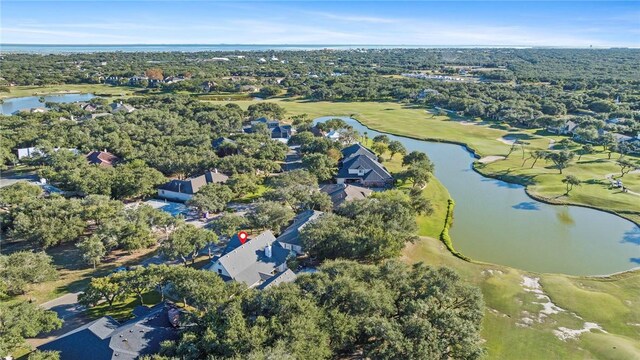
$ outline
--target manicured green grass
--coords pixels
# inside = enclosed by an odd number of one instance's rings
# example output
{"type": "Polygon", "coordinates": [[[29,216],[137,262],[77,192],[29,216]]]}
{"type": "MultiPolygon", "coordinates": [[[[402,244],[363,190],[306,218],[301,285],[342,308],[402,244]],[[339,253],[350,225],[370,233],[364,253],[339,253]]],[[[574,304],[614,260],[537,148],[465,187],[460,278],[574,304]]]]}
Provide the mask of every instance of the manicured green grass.
{"type": "Polygon", "coordinates": [[[46,253],[53,257],[53,262],[57,269],[59,276],[57,280],[34,285],[30,287],[27,293],[19,297],[25,300],[32,300],[38,303],[43,303],[69,293],[82,291],[93,277],[103,276],[111,272],[116,268],[120,266],[127,266],[137,264],[144,259],[153,255],[155,249],[144,249],[132,254],[127,254],[123,252],[119,251],[114,252],[107,257],[104,262],[95,269],[85,264],[81,258],[79,250],[74,245],[62,245],[47,250],[46,253]]]}
{"type": "MultiPolygon", "coordinates": [[[[108,315],[119,321],[127,320],[133,317],[132,310],[141,304],[139,298],[137,297],[129,297],[120,301],[115,302],[110,309],[106,302],[90,308],[85,311],[85,314],[90,318],[96,319],[108,315]]],[[[143,294],[144,306],[152,306],[159,303],[161,300],[161,296],[157,291],[153,291],[143,294]]]]}
{"type": "MultiPolygon", "coordinates": [[[[441,207],[432,219],[420,219],[420,234],[430,236],[406,247],[402,258],[409,263],[423,261],[431,265],[451,267],[461,274],[462,278],[479,287],[483,293],[486,306],[482,335],[486,339],[487,359],[547,359],[640,358],[640,297],[640,272],[631,272],[607,278],[594,278],[530,273],[504,266],[464,261],[453,256],[440,241],[434,238],[442,228],[437,216],[444,216],[442,211],[449,196],[437,181],[432,180],[424,192],[432,191],[431,196],[434,205],[441,207]],[[527,326],[517,325],[526,316],[537,316],[542,308],[541,300],[522,287],[523,276],[539,277],[544,292],[559,306],[565,310],[527,326]],[[608,333],[602,333],[596,330],[565,341],[560,340],[553,332],[559,328],[581,329],[585,321],[599,323],[608,333]]],[[[529,143],[525,148],[525,159],[533,149],[548,149],[551,138],[558,142],[563,137],[555,136],[543,137],[535,130],[516,130],[503,126],[465,125],[442,116],[434,116],[424,110],[391,103],[336,103],[281,100],[277,102],[287,109],[290,115],[305,113],[312,117],[339,115],[355,117],[364,124],[376,130],[425,139],[464,142],[481,156],[506,155],[511,146],[496,140],[508,135],[517,137],[529,143]]],[[[491,176],[511,177],[510,180],[529,184],[528,190],[538,196],[548,197],[555,201],[582,204],[618,212],[636,221],[640,219],[638,203],[640,198],[610,190],[603,181],[606,174],[618,172],[617,166],[603,153],[587,155],[564,171],[562,176],[546,162],[540,160],[532,170],[529,162],[524,165],[521,150],[517,149],[508,159],[484,166],[480,171],[491,176]],[[568,197],[564,196],[564,184],[560,181],[565,174],[573,174],[588,183],[574,189],[568,197]]],[[[636,174],[623,177],[624,183],[634,191],[640,192],[640,176],[636,174]]],[[[392,172],[399,170],[396,160],[383,163],[392,172]]],[[[240,106],[247,106],[252,102],[240,102],[240,106]]]]}
{"type": "MultiPolygon", "coordinates": [[[[450,196],[447,190],[441,182],[433,176],[423,191],[423,196],[430,200],[434,211],[431,215],[420,215],[417,217],[418,231],[418,235],[436,238],[439,236],[443,228],[447,209],[447,202],[450,196]]],[[[396,154],[393,159],[389,159],[389,153],[383,154],[383,165],[393,174],[401,172],[403,168],[401,164],[402,160],[400,155],[396,154]]],[[[412,185],[409,183],[399,185],[399,188],[408,190],[412,185]]]]}
{"type": "Polygon", "coordinates": [[[262,184],[258,184],[258,188],[255,192],[248,194],[237,200],[237,202],[244,203],[250,203],[258,199],[269,189],[266,185],[262,184]]]}
{"type": "MultiPolygon", "coordinates": [[[[529,157],[529,153],[537,149],[548,149],[551,140],[560,141],[564,136],[553,136],[540,129],[515,129],[503,124],[483,124],[479,122],[468,122],[454,121],[448,116],[435,115],[423,108],[396,103],[380,102],[315,102],[286,99],[266,100],[274,101],[287,109],[289,115],[306,114],[313,118],[323,116],[352,116],[367,126],[377,130],[420,139],[464,143],[480,156],[507,155],[511,146],[498,140],[503,137],[517,138],[528,143],[525,147],[525,159],[529,157]]],[[[583,156],[580,161],[575,161],[561,174],[549,163],[539,160],[531,170],[532,159],[524,164],[520,147],[507,159],[476,167],[483,174],[526,185],[530,194],[551,202],[585,205],[617,213],[640,224],[640,196],[622,192],[618,189],[610,189],[605,175],[614,173],[619,175],[620,170],[615,161],[619,155],[614,153],[611,159],[597,146],[598,153],[583,156]],[[565,175],[574,175],[583,182],[581,186],[575,187],[569,196],[564,196],[566,186],[561,182],[565,175]]],[[[626,174],[622,180],[631,191],[640,193],[640,174],[626,174]]],[[[234,102],[245,108],[255,102],[247,101],[234,102]]]]}
{"type": "Polygon", "coordinates": [[[37,96],[53,94],[76,93],[90,93],[102,95],[119,96],[130,96],[136,89],[128,87],[120,87],[101,84],[84,84],[82,85],[58,85],[36,86],[19,86],[11,87],[9,92],[0,92],[0,99],[5,98],[32,96],[37,96]]]}
{"type": "Polygon", "coordinates": [[[632,359],[640,357],[640,327],[638,318],[640,314],[640,272],[632,272],[605,278],[574,277],[559,275],[534,274],[498,265],[466,262],[451,255],[440,241],[425,237],[418,242],[407,247],[403,257],[408,263],[423,261],[430,265],[452,267],[467,281],[480,287],[486,306],[482,335],[486,341],[487,359],[632,359]],[[523,275],[541,278],[542,289],[556,305],[564,309],[561,313],[551,315],[542,322],[525,327],[516,324],[525,316],[523,310],[535,315],[543,308],[533,294],[524,290],[521,284],[523,275]],[[576,339],[562,341],[553,334],[553,330],[562,327],[581,329],[584,321],[597,323],[605,329],[606,334],[594,330],[590,333],[585,333],[576,339]],[[579,315],[583,320],[576,318],[572,313],[579,315]]]}

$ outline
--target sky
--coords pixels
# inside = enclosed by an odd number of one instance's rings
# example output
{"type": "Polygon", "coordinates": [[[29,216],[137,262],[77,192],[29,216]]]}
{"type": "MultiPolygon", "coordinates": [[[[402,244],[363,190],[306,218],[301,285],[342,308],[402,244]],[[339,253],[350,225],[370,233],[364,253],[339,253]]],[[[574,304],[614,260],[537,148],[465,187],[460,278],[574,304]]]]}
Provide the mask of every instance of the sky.
{"type": "Polygon", "coordinates": [[[502,1],[498,2],[478,1],[341,1],[259,1],[255,2],[233,1],[58,1],[1,0],[0,5],[0,43],[11,44],[230,44],[433,45],[472,45],[598,47],[640,47],[640,1],[566,1],[502,1]]]}

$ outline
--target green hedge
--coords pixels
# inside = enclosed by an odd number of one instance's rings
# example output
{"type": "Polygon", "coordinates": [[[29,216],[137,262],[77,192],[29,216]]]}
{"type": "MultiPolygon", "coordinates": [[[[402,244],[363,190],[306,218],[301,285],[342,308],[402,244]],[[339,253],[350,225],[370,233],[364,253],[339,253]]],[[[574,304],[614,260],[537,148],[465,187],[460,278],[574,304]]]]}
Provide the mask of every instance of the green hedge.
{"type": "Polygon", "coordinates": [[[449,199],[448,202],[447,211],[445,219],[445,223],[442,231],[440,235],[440,239],[445,245],[450,252],[455,256],[466,261],[471,261],[471,259],[460,253],[455,250],[453,246],[452,241],[449,234],[449,230],[452,225],[453,221],[453,212],[455,205],[454,199],[449,199]]]}

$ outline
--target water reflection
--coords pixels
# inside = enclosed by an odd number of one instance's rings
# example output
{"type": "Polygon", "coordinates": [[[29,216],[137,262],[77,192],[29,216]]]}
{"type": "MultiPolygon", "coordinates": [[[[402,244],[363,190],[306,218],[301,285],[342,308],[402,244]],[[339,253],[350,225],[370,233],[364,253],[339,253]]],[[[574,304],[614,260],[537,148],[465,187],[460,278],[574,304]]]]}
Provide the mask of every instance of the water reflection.
{"type": "MultiPolygon", "coordinates": [[[[524,192],[524,186],[509,183],[493,178],[486,178],[471,169],[471,163],[476,160],[463,146],[423,141],[388,135],[390,139],[401,141],[409,151],[421,151],[427,153],[435,165],[435,175],[445,186],[456,203],[454,212],[455,222],[450,234],[458,250],[473,259],[511,266],[529,271],[560,273],[576,275],[601,275],[627,270],[637,265],[630,258],[639,259],[640,228],[631,222],[612,214],[582,207],[550,205],[533,200],[524,192]]],[[[362,134],[366,130],[370,139],[381,133],[363,126],[355,120],[343,117],[346,122],[362,134]]],[[[315,121],[329,120],[328,116],[315,121]]]]}
{"type": "Polygon", "coordinates": [[[622,242],[625,243],[631,243],[636,245],[640,245],[640,227],[635,227],[635,228],[631,230],[624,233],[622,242]]]}
{"type": "Polygon", "coordinates": [[[560,222],[565,225],[575,225],[575,221],[571,215],[568,208],[567,207],[563,207],[562,209],[557,212],[557,217],[560,222]]]}
{"type": "Polygon", "coordinates": [[[540,210],[540,207],[538,203],[532,201],[530,202],[522,202],[511,207],[518,210],[540,210]]]}

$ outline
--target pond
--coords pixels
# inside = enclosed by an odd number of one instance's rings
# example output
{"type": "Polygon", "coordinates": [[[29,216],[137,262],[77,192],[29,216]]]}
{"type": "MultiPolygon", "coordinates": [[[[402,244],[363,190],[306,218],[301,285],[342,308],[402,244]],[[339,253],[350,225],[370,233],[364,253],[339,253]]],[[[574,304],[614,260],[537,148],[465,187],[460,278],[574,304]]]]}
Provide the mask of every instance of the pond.
{"type": "MultiPolygon", "coordinates": [[[[435,175],[446,187],[455,201],[454,220],[450,233],[455,249],[476,260],[509,266],[530,271],[576,275],[602,275],[631,269],[640,266],[640,227],[629,221],[609,213],[583,207],[552,205],[539,202],[529,197],[522,186],[484,177],[471,168],[475,158],[464,147],[457,145],[416,140],[388,134],[391,139],[401,141],[408,150],[426,152],[435,164],[435,175]]],[[[362,134],[366,130],[370,138],[380,134],[347,117],[340,117],[362,134]]],[[[325,121],[334,117],[323,117],[314,121],[325,121]]]]}
{"type": "MultiPolygon", "coordinates": [[[[0,113],[4,115],[10,115],[16,111],[23,110],[27,110],[40,107],[41,108],[45,107],[44,103],[40,101],[41,96],[30,96],[28,97],[21,97],[5,99],[3,103],[0,106],[0,113]]],[[[44,96],[45,102],[68,103],[86,101],[87,101],[96,96],[92,94],[55,94],[44,96]]]]}

